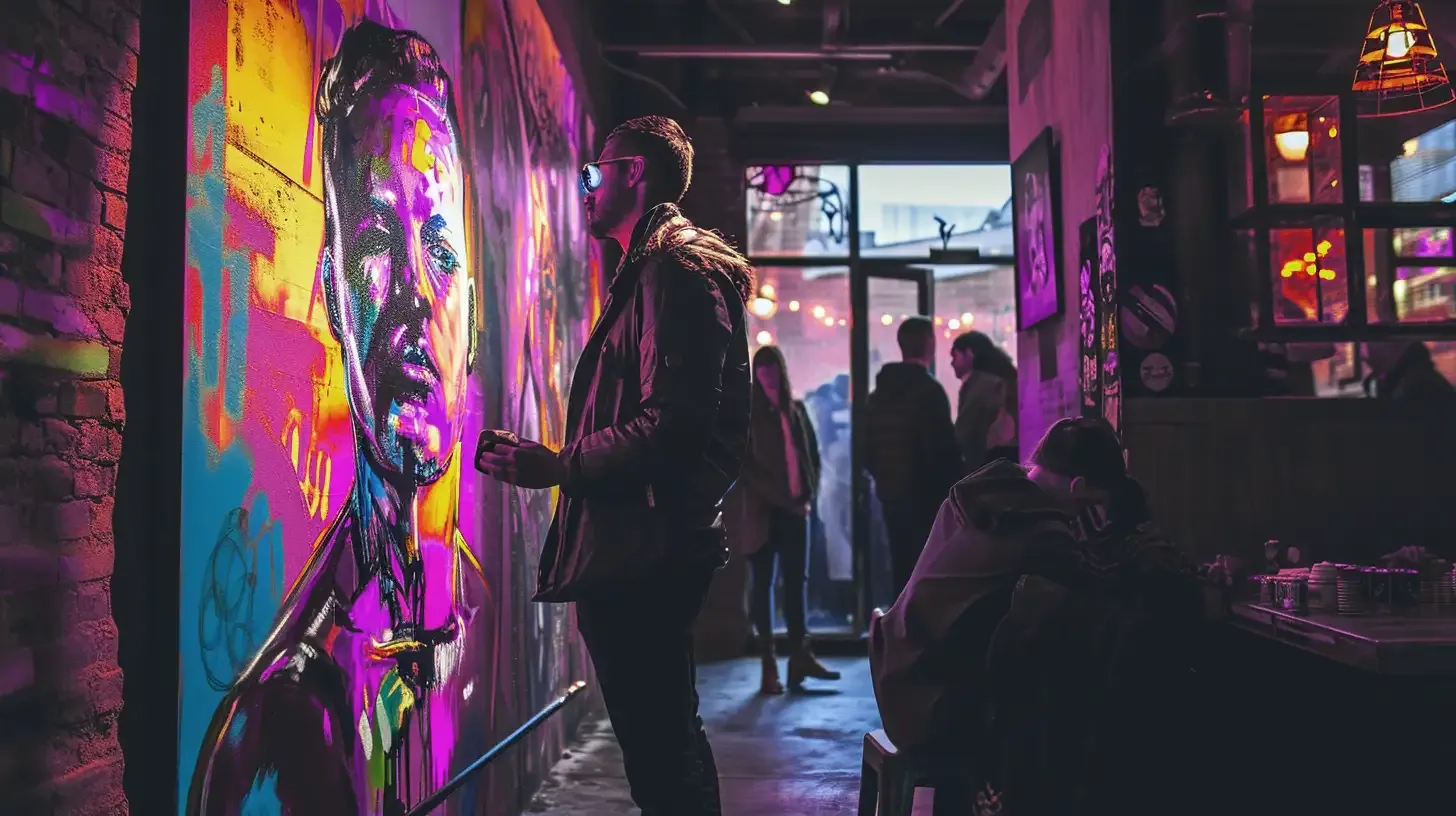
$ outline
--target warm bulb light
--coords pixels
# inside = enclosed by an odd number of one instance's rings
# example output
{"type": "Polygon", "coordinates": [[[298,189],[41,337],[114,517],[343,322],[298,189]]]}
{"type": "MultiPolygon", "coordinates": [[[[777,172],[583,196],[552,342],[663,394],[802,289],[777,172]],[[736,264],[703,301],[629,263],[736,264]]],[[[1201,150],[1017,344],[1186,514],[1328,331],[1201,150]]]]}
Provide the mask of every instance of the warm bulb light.
{"type": "Polygon", "coordinates": [[[812,308],[812,314],[815,319],[821,320],[825,318],[826,310],[822,305],[817,305],[812,308]]]}
{"type": "Polygon", "coordinates": [[[974,314],[967,312],[961,315],[960,320],[962,324],[968,326],[973,323],[974,319],[974,314]]]}
{"type": "Polygon", "coordinates": [[[762,297],[757,297],[752,300],[751,310],[755,316],[765,319],[770,318],[777,312],[777,306],[776,302],[768,298],[762,297]]]}
{"type": "Polygon", "coordinates": [[[760,288],[760,295],[765,298],[774,298],[776,295],[776,288],[770,283],[764,283],[760,288]]]}
{"type": "Polygon", "coordinates": [[[1276,133],[1274,137],[1276,149],[1282,158],[1290,162],[1297,163],[1305,161],[1310,143],[1310,134],[1306,129],[1276,133]]]}
{"type": "Polygon", "coordinates": [[[778,0],[778,4],[785,6],[791,5],[792,0],[778,0]]]}
{"type": "Polygon", "coordinates": [[[824,317],[823,320],[824,325],[831,327],[834,325],[834,319],[831,317],[824,317]]]}
{"type": "Polygon", "coordinates": [[[755,338],[758,345],[763,346],[772,344],[773,340],[771,333],[767,330],[763,330],[758,332],[755,338]]]}
{"type": "Polygon", "coordinates": [[[892,316],[889,314],[883,314],[880,321],[884,326],[888,326],[892,325],[894,321],[892,316]]]}
{"type": "Polygon", "coordinates": [[[799,301],[795,300],[791,300],[788,305],[789,310],[792,312],[796,312],[800,311],[801,305],[799,301]]]}
{"type": "Polygon", "coordinates": [[[815,90],[809,93],[808,97],[811,102],[817,105],[828,105],[831,100],[827,92],[823,90],[815,90]]]}
{"type": "Polygon", "coordinates": [[[1413,34],[1403,26],[1394,23],[1387,32],[1385,39],[1385,55],[1391,59],[1402,59],[1408,56],[1415,43],[1413,34]]]}
{"type": "Polygon", "coordinates": [[[950,330],[957,330],[961,327],[961,323],[959,319],[950,319],[947,325],[950,330]]]}

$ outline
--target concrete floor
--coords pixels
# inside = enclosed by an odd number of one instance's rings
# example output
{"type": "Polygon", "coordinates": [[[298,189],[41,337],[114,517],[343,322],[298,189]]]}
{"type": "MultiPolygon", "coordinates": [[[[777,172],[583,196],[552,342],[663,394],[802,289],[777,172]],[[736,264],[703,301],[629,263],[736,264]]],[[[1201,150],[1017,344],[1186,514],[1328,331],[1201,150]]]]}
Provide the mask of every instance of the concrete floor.
{"type": "MultiPolygon", "coordinates": [[[[725,816],[824,816],[856,813],[863,734],[880,726],[865,658],[824,658],[824,662],[844,675],[840,682],[814,684],[820,693],[766,697],[758,696],[759,668],[756,658],[703,665],[698,673],[701,708],[718,764],[725,816]]],[[[607,816],[611,814],[636,814],[622,774],[620,753],[605,716],[584,723],[580,734],[534,800],[527,812],[557,816],[607,816]]],[[[930,816],[930,791],[922,791],[916,804],[915,816],[930,816]]]]}

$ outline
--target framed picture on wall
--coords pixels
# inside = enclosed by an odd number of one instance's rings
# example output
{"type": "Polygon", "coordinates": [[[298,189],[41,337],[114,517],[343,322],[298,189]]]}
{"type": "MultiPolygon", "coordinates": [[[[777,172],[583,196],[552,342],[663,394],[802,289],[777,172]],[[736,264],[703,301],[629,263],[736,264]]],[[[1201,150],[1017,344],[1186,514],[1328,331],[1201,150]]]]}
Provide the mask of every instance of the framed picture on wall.
{"type": "Polygon", "coordinates": [[[1058,163],[1052,129],[1046,128],[1012,164],[1013,219],[1015,242],[1018,325],[1020,329],[1027,329],[1061,313],[1063,307],[1062,276],[1060,267],[1058,163]]]}

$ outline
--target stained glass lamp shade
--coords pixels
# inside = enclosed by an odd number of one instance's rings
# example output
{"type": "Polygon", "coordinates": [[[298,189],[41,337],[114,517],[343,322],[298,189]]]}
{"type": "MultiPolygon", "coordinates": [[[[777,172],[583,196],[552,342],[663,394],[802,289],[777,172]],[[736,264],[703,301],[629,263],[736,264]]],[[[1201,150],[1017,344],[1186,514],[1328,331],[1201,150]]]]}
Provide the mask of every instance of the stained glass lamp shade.
{"type": "Polygon", "coordinates": [[[1424,111],[1452,102],[1456,97],[1448,74],[1440,59],[1437,45],[1419,3],[1412,0],[1383,0],[1372,14],[1356,70],[1352,89],[1359,94],[1359,112],[1362,117],[1394,116],[1424,111]]]}

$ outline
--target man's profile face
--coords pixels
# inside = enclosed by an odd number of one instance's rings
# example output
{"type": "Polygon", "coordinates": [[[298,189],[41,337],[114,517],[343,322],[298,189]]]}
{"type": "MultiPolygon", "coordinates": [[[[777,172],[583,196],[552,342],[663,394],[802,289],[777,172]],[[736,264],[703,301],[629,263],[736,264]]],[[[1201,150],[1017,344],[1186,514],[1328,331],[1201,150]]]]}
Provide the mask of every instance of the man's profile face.
{"type": "Polygon", "coordinates": [[[589,233],[595,238],[603,239],[608,237],[631,217],[636,201],[634,189],[641,181],[643,168],[640,160],[630,160],[635,154],[625,150],[617,139],[608,139],[598,159],[601,176],[601,182],[595,190],[587,191],[583,199],[589,233]]]}
{"type": "Polygon", "coordinates": [[[974,359],[974,353],[969,349],[958,349],[952,348],[951,355],[951,363],[954,374],[958,378],[963,379],[971,373],[974,359]]]}
{"type": "Polygon", "coordinates": [[[376,466],[425,485],[437,479],[447,466],[460,435],[473,326],[473,292],[465,241],[463,176],[454,132],[443,109],[408,87],[396,86],[360,103],[342,126],[341,156],[331,170],[336,193],[327,204],[333,228],[329,273],[337,310],[335,332],[342,346],[352,417],[366,454],[376,466]]]}

